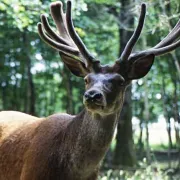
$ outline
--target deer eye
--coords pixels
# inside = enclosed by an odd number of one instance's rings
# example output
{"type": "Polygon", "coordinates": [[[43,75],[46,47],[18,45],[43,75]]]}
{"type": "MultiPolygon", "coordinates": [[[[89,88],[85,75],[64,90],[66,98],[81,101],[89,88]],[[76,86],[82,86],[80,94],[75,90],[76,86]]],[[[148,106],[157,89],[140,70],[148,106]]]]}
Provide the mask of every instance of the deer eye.
{"type": "Polygon", "coordinates": [[[117,78],[113,80],[114,83],[120,86],[122,86],[124,83],[125,82],[124,79],[120,78],[117,78]]]}
{"type": "Polygon", "coordinates": [[[84,80],[86,86],[88,83],[88,79],[86,78],[84,80]]]}
{"type": "Polygon", "coordinates": [[[110,82],[106,82],[105,84],[104,82],[104,87],[106,91],[110,91],[112,88],[112,83],[110,82]]]}
{"type": "Polygon", "coordinates": [[[124,80],[120,79],[118,81],[118,85],[122,86],[123,84],[124,86],[124,80]]]}

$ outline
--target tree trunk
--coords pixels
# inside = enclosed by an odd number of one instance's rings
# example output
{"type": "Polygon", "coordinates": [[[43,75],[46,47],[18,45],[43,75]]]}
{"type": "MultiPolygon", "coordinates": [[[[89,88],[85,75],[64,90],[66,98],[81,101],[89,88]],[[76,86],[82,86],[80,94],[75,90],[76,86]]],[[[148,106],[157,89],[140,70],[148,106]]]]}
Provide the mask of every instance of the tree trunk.
{"type": "Polygon", "coordinates": [[[144,149],[143,138],[143,128],[144,130],[143,125],[143,121],[141,117],[140,121],[139,126],[140,131],[138,141],[138,147],[137,145],[138,149],[138,158],[141,158],[139,159],[143,158],[144,154],[143,153],[144,149]]]}
{"type": "MultiPolygon", "coordinates": [[[[149,128],[148,126],[150,117],[149,110],[149,100],[147,95],[149,94],[148,89],[148,87],[146,83],[143,85],[145,86],[145,90],[144,103],[145,110],[144,113],[145,124],[146,134],[146,141],[145,139],[146,143],[146,152],[147,164],[150,164],[151,162],[150,146],[149,141],[149,128]]],[[[147,78],[145,78],[145,83],[147,80],[147,78]]]]}
{"type": "Polygon", "coordinates": [[[29,107],[29,111],[28,113],[32,115],[35,115],[35,92],[33,80],[31,70],[31,59],[28,55],[27,59],[28,63],[27,61],[28,76],[28,91],[29,107]]]}
{"type": "Polygon", "coordinates": [[[70,114],[74,114],[73,100],[73,96],[72,92],[73,90],[71,76],[72,76],[71,71],[70,73],[66,66],[64,66],[63,70],[63,74],[62,72],[61,75],[63,78],[63,83],[66,88],[66,98],[65,96],[66,101],[65,104],[66,112],[70,114]]]}
{"type": "Polygon", "coordinates": [[[165,89],[165,85],[164,78],[162,78],[162,90],[163,106],[164,116],[166,120],[167,131],[168,135],[168,165],[170,169],[171,167],[171,152],[170,152],[173,146],[171,134],[171,127],[170,116],[167,114],[169,114],[168,110],[166,106],[168,103],[166,99],[167,99],[166,91],[165,89]]]}
{"type": "Polygon", "coordinates": [[[35,115],[35,91],[32,75],[31,70],[32,62],[31,57],[29,53],[29,41],[27,39],[27,34],[26,29],[23,34],[24,53],[24,58],[27,63],[26,65],[27,71],[27,103],[26,101],[27,105],[26,113],[33,115],[35,115]]]}
{"type": "Polygon", "coordinates": [[[130,85],[127,89],[125,98],[124,102],[124,106],[121,113],[120,118],[120,119],[117,130],[116,143],[114,158],[114,162],[113,160],[114,165],[129,166],[134,166],[135,164],[135,153],[133,140],[132,123],[131,118],[132,120],[132,116],[131,97],[131,87],[130,85]]]}
{"type": "Polygon", "coordinates": [[[174,125],[175,129],[176,144],[179,148],[180,146],[180,119],[179,110],[178,101],[177,86],[177,80],[175,79],[173,80],[174,86],[174,103],[173,101],[174,106],[173,111],[174,111],[174,115],[175,127],[174,125]]]}
{"type": "MultiPolygon", "coordinates": [[[[136,161],[133,138],[132,125],[132,110],[131,103],[132,105],[131,94],[131,87],[130,85],[127,89],[124,102],[123,108],[120,117],[117,130],[116,143],[113,162],[114,165],[129,166],[134,166],[136,161]]],[[[133,16],[130,10],[130,6],[132,2],[131,0],[120,0],[121,6],[120,14],[119,19],[119,27],[120,47],[119,52],[121,54],[127,42],[130,38],[132,34],[133,33],[124,28],[125,25],[128,28],[132,28],[134,23],[133,16]]]]}
{"type": "Polygon", "coordinates": [[[7,108],[7,101],[8,103],[7,98],[7,93],[6,95],[7,86],[8,82],[7,81],[3,82],[5,83],[5,85],[2,89],[1,87],[2,94],[1,92],[2,98],[2,110],[6,110],[7,108]]]}

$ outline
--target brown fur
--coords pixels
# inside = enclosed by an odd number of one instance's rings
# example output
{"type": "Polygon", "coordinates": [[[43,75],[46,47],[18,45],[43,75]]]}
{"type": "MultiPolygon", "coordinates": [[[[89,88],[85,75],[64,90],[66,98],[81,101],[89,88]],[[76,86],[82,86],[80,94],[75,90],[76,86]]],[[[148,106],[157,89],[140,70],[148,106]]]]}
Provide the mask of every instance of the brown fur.
{"type": "Polygon", "coordinates": [[[111,141],[113,134],[117,118],[116,115],[110,115],[104,118],[100,117],[93,117],[85,110],[76,116],[72,116],[63,114],[57,114],[44,118],[38,118],[18,112],[0,112],[0,119],[1,139],[0,144],[0,180],[52,180],[60,179],[67,180],[93,180],[97,178],[100,163],[111,141]],[[6,118],[6,121],[2,120],[6,118]]]}

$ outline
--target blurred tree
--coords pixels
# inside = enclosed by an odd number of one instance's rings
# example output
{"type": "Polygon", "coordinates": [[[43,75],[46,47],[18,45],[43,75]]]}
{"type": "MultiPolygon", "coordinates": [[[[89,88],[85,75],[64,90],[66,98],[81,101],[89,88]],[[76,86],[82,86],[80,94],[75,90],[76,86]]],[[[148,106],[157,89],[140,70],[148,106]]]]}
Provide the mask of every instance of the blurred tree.
{"type": "MultiPolygon", "coordinates": [[[[123,108],[120,117],[116,139],[116,144],[114,158],[114,164],[116,165],[129,166],[134,166],[136,161],[133,139],[132,128],[132,108],[131,103],[132,105],[131,96],[132,96],[131,91],[131,86],[129,86],[126,91],[123,108]]],[[[134,21],[132,11],[131,12],[132,1],[130,0],[121,0],[120,3],[121,5],[119,17],[119,27],[120,45],[119,54],[121,54],[124,49],[125,45],[132,35],[132,31],[128,31],[127,29],[132,28],[134,23],[132,22],[134,21]],[[124,27],[125,25],[126,29],[124,27]]]]}

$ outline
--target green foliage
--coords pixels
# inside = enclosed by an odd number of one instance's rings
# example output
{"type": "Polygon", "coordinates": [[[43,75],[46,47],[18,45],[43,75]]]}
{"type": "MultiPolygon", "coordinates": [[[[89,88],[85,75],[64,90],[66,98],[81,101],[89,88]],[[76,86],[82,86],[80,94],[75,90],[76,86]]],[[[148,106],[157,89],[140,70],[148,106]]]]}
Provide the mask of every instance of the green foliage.
{"type": "Polygon", "coordinates": [[[92,3],[103,4],[109,4],[109,5],[117,3],[117,0],[84,0],[88,3],[92,3]]]}

